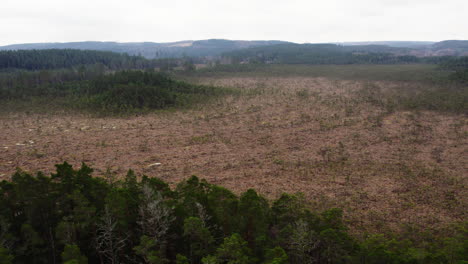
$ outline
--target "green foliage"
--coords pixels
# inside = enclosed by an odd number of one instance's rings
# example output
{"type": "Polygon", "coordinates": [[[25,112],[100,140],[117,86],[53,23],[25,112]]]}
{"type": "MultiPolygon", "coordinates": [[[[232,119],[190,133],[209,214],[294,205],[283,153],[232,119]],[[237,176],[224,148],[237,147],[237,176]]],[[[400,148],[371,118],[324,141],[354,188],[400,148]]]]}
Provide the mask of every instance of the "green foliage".
{"type": "Polygon", "coordinates": [[[287,264],[288,262],[288,257],[285,251],[281,247],[277,246],[277,247],[270,249],[267,250],[265,254],[265,261],[262,263],[265,264],[287,264]]]}
{"type": "Polygon", "coordinates": [[[440,67],[444,68],[445,69],[457,71],[460,70],[467,70],[468,68],[468,56],[463,56],[465,57],[443,57],[443,58],[439,63],[440,67]]]}
{"type": "Polygon", "coordinates": [[[238,197],[225,188],[211,184],[194,176],[182,182],[173,190],[162,180],[145,176],[139,181],[133,172],[129,171],[123,179],[110,182],[91,176],[92,169],[84,164],[78,170],[64,162],[56,166],[56,171],[49,178],[40,173],[33,175],[19,171],[12,176],[11,181],[1,181],[0,186],[0,263],[59,263],[61,258],[64,263],[214,263],[258,263],[271,264],[294,263],[463,263],[466,259],[468,248],[466,241],[467,232],[466,223],[449,228],[445,235],[421,236],[421,242],[390,234],[370,235],[360,241],[349,234],[340,209],[333,208],[320,212],[310,211],[306,199],[300,194],[283,194],[270,205],[266,199],[250,189],[238,197]]]}
{"type": "Polygon", "coordinates": [[[198,70],[192,75],[204,77],[230,77],[234,76],[243,77],[275,76],[290,77],[300,76],[313,77],[324,77],[332,79],[349,80],[368,80],[377,81],[379,80],[404,82],[413,81],[428,83],[432,83],[437,80],[442,80],[446,81],[450,73],[439,69],[436,65],[430,64],[412,64],[372,65],[368,64],[338,65],[326,65],[270,64],[230,64],[204,68],[198,70]]]}
{"type": "Polygon", "coordinates": [[[194,99],[197,96],[212,96],[222,92],[222,89],[217,90],[217,88],[190,84],[172,80],[168,76],[157,73],[133,71],[125,71],[110,75],[102,76],[94,80],[86,87],[75,92],[80,93],[84,97],[80,100],[83,104],[93,108],[116,112],[137,109],[160,109],[183,105],[194,99]]]}
{"type": "Polygon", "coordinates": [[[176,257],[176,264],[188,264],[190,263],[188,258],[180,254],[177,254],[176,257]]]}
{"type": "Polygon", "coordinates": [[[61,255],[62,261],[65,263],[70,263],[85,264],[89,263],[87,257],[82,255],[78,246],[74,244],[70,245],[68,244],[64,246],[66,247],[65,248],[61,255]]]}
{"type": "Polygon", "coordinates": [[[140,244],[134,248],[135,253],[142,257],[144,259],[146,263],[153,264],[158,264],[167,263],[167,260],[165,258],[161,257],[161,253],[157,248],[157,244],[155,240],[154,239],[144,235],[140,238],[140,244]]]}
{"type": "Polygon", "coordinates": [[[149,64],[149,61],[141,57],[133,56],[105,51],[85,50],[63,49],[47,49],[43,50],[26,50],[4,51],[0,51],[0,69],[9,69],[14,68],[18,69],[35,70],[55,69],[70,68],[85,65],[101,64],[111,69],[117,69],[141,67],[145,64],[149,64]]]}
{"type": "Polygon", "coordinates": [[[466,70],[461,70],[457,71],[451,75],[451,78],[456,81],[466,84],[468,83],[468,70],[464,69],[466,70]]]}
{"type": "Polygon", "coordinates": [[[404,247],[408,250],[410,246],[407,241],[401,242],[394,240],[385,238],[383,235],[371,235],[361,244],[360,253],[362,256],[361,258],[364,263],[376,263],[380,262],[385,263],[411,263],[411,261],[415,261],[405,252],[404,247]]]}
{"type": "Polygon", "coordinates": [[[184,220],[184,235],[189,242],[189,256],[192,261],[199,261],[202,257],[211,253],[214,241],[214,239],[209,230],[201,219],[196,217],[189,217],[184,220]]]}
{"type": "Polygon", "coordinates": [[[403,96],[395,100],[400,100],[399,104],[405,108],[409,109],[424,110],[428,110],[446,112],[463,113],[467,111],[468,107],[468,87],[464,86],[456,86],[452,87],[448,86],[431,89],[427,89],[411,96],[403,96]]]}
{"type": "Polygon", "coordinates": [[[348,263],[351,255],[353,255],[354,247],[354,242],[348,234],[343,230],[330,228],[324,230],[320,232],[319,237],[322,249],[322,257],[329,263],[348,263]]]}
{"type": "Polygon", "coordinates": [[[219,263],[216,257],[217,256],[210,255],[208,256],[207,256],[202,259],[202,263],[205,264],[217,264],[219,263]]]}
{"type": "Polygon", "coordinates": [[[102,71],[97,73],[91,69],[82,72],[66,71],[51,72],[43,71],[39,73],[13,73],[0,76],[0,100],[5,102],[18,100],[22,101],[36,99],[48,99],[50,104],[55,103],[57,107],[80,110],[90,110],[105,113],[121,113],[187,106],[200,101],[225,94],[233,93],[231,89],[207,86],[196,85],[174,80],[163,74],[154,72],[130,71],[122,71],[111,74],[106,74],[102,71]]]}
{"type": "Polygon", "coordinates": [[[266,199],[258,195],[255,190],[250,189],[241,195],[239,203],[240,225],[241,233],[244,239],[248,242],[249,246],[254,252],[257,257],[260,257],[263,252],[263,247],[268,244],[267,234],[270,221],[270,208],[266,199]]]}
{"type": "Polygon", "coordinates": [[[447,57],[442,60],[439,64],[441,68],[453,72],[450,77],[453,81],[459,82],[461,83],[468,84],[468,56],[463,56],[465,57],[447,57]]]}
{"type": "Polygon", "coordinates": [[[10,254],[9,254],[8,250],[2,247],[0,247],[0,264],[9,264],[13,263],[13,261],[14,257],[10,254]]]}
{"type": "Polygon", "coordinates": [[[230,58],[235,62],[264,63],[289,64],[394,64],[417,63],[423,60],[414,56],[403,55],[405,56],[397,55],[408,50],[404,48],[396,48],[382,45],[354,46],[343,46],[331,44],[296,44],[288,43],[261,47],[257,47],[233,51],[223,55],[230,58]]]}
{"type": "Polygon", "coordinates": [[[385,107],[388,112],[399,110],[424,110],[457,113],[465,113],[468,108],[468,86],[456,83],[446,83],[443,82],[424,86],[418,86],[410,88],[405,87],[385,92],[379,87],[372,85],[367,86],[363,88],[358,92],[361,99],[371,104],[381,107],[385,107]]]}
{"type": "Polygon", "coordinates": [[[251,253],[246,241],[242,239],[240,235],[234,232],[230,237],[226,237],[221,245],[216,251],[216,255],[217,263],[236,264],[246,264],[254,262],[251,257],[251,253]]]}
{"type": "Polygon", "coordinates": [[[195,65],[191,59],[185,59],[185,60],[183,64],[184,71],[189,72],[194,71],[196,70],[196,66],[195,65]]]}
{"type": "Polygon", "coordinates": [[[220,186],[212,185],[209,192],[207,194],[207,208],[211,208],[212,218],[213,222],[217,223],[217,224],[220,229],[222,237],[226,237],[239,229],[239,222],[234,216],[238,216],[239,208],[238,209],[239,201],[238,197],[229,190],[220,186]]]}

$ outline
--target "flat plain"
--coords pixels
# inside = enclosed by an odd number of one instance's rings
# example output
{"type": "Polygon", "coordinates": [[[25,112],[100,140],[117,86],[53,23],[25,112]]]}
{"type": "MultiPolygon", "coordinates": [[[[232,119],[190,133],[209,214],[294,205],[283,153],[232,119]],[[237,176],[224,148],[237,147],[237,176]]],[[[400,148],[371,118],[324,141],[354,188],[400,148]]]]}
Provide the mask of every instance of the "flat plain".
{"type": "Polygon", "coordinates": [[[193,82],[239,89],[239,94],[222,97],[208,103],[180,110],[160,111],[146,114],[121,117],[98,117],[79,114],[4,112],[0,115],[0,177],[5,180],[17,170],[52,172],[55,164],[66,161],[77,167],[83,162],[95,169],[95,176],[124,177],[129,168],[138,173],[176,183],[192,175],[196,175],[212,183],[224,186],[238,193],[253,188],[269,198],[276,198],[283,192],[304,194],[314,208],[342,207],[351,230],[375,232],[387,230],[401,232],[410,229],[432,229],[441,230],[449,224],[463,221],[468,211],[467,172],[467,116],[463,113],[399,108],[390,98],[401,91],[417,90],[425,84],[418,81],[354,78],[352,73],[345,73],[343,78],[293,70],[302,74],[265,74],[239,73],[211,74],[185,77],[193,82]]]}

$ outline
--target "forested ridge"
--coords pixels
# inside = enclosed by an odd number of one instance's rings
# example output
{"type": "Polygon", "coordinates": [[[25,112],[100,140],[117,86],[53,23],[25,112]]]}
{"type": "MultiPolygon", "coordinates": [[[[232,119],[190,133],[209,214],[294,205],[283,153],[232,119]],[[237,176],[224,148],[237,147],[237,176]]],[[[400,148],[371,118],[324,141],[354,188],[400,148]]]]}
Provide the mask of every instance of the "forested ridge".
{"type": "Polygon", "coordinates": [[[130,56],[126,54],[122,54],[105,51],[84,50],[62,49],[48,49],[46,50],[28,50],[6,51],[0,51],[0,69],[15,69],[38,70],[70,68],[85,65],[101,64],[111,69],[142,68],[148,66],[149,60],[138,56],[130,56]]]}
{"type": "MultiPolygon", "coordinates": [[[[267,47],[279,44],[287,44],[308,46],[309,45],[323,45],[321,44],[300,44],[282,41],[252,41],[238,40],[216,39],[205,39],[207,40],[187,41],[182,41],[167,43],[141,42],[133,43],[102,42],[94,41],[77,42],[55,43],[40,43],[18,44],[4,46],[0,46],[0,50],[65,49],[96,50],[131,54],[132,55],[141,55],[148,59],[159,58],[180,58],[185,56],[198,57],[209,57],[218,56],[223,53],[234,52],[248,48],[257,47],[267,47]]],[[[359,42],[344,42],[339,44],[345,49],[353,51],[374,52],[397,53],[404,55],[417,54],[421,56],[442,55],[463,56],[468,50],[468,41],[464,40],[448,40],[439,42],[415,41],[381,41],[359,42]]]]}
{"type": "Polygon", "coordinates": [[[407,48],[399,48],[380,45],[367,45],[345,46],[330,44],[279,44],[263,47],[256,47],[224,53],[223,56],[229,58],[235,63],[243,62],[254,63],[295,64],[317,64],[321,65],[330,64],[400,64],[423,63],[437,63],[451,57],[444,56],[438,57],[419,57],[412,55],[407,48]]]}
{"type": "Polygon", "coordinates": [[[119,53],[107,51],[72,49],[41,49],[39,50],[12,50],[0,51],[0,73],[9,73],[47,71],[61,71],[65,70],[74,71],[82,71],[87,70],[98,71],[98,73],[113,71],[134,69],[135,70],[146,70],[158,68],[163,71],[169,71],[179,67],[184,70],[192,70],[195,59],[184,56],[179,58],[148,59],[138,55],[129,55],[125,53],[119,53]]]}
{"type": "Polygon", "coordinates": [[[255,46],[260,46],[284,43],[283,41],[242,41],[219,39],[206,39],[208,40],[188,41],[182,41],[167,43],[141,42],[131,43],[105,42],[93,41],[77,42],[55,43],[43,43],[17,44],[5,46],[0,46],[0,50],[30,50],[34,49],[38,50],[47,49],[68,49],[91,50],[108,51],[128,54],[142,56],[149,59],[158,58],[180,58],[186,56],[196,57],[209,56],[216,56],[223,52],[255,46]]]}
{"type": "Polygon", "coordinates": [[[301,194],[283,194],[277,200],[269,201],[256,191],[251,189],[237,196],[227,189],[210,183],[193,176],[181,182],[173,189],[161,179],[146,176],[138,177],[130,170],[124,179],[117,179],[110,173],[103,177],[92,177],[92,169],[84,164],[76,170],[66,163],[56,165],[56,172],[48,176],[39,172],[35,175],[22,171],[15,172],[10,181],[1,181],[0,186],[0,263],[207,263],[430,263],[465,263],[468,247],[466,240],[466,224],[460,224],[449,234],[436,235],[429,232],[408,237],[389,234],[366,234],[359,236],[350,234],[343,218],[343,210],[336,208],[320,211],[312,211],[301,194]]]}

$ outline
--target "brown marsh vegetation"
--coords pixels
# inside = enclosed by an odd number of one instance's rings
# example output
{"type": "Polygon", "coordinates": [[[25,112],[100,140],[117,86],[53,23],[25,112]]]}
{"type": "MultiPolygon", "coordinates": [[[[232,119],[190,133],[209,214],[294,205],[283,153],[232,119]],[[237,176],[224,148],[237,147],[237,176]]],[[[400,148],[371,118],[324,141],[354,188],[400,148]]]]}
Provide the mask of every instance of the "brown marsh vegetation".
{"type": "Polygon", "coordinates": [[[138,173],[161,178],[174,183],[193,174],[240,193],[252,187],[272,199],[284,192],[293,193],[302,192],[315,208],[335,206],[344,208],[346,218],[353,230],[366,231],[393,231],[404,232],[410,229],[439,228],[466,219],[467,205],[467,118],[463,112],[433,111],[405,106],[405,99],[400,96],[405,91],[414,91],[413,96],[419,96],[418,91],[427,84],[420,81],[354,78],[349,74],[341,78],[315,76],[305,69],[301,74],[271,74],[231,73],[185,77],[194,82],[239,89],[241,93],[217,99],[211,103],[177,111],[161,111],[143,115],[99,118],[76,114],[34,114],[21,112],[3,113],[0,117],[0,174],[3,179],[7,178],[18,168],[31,171],[53,171],[53,165],[65,161],[78,165],[83,162],[98,170],[96,174],[108,177],[121,177],[130,167],[138,173]]]}

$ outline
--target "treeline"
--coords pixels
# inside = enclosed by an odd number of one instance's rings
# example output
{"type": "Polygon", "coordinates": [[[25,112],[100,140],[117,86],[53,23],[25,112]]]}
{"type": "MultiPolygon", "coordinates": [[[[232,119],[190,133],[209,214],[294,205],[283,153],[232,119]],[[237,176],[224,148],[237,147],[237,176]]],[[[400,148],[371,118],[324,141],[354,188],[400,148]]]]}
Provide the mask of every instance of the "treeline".
{"type": "Polygon", "coordinates": [[[97,67],[103,68],[107,71],[137,69],[153,69],[157,68],[164,71],[169,71],[177,68],[181,70],[194,70],[194,63],[206,61],[201,58],[191,58],[187,57],[156,59],[147,59],[141,56],[131,56],[127,54],[107,51],[69,49],[44,49],[42,50],[18,50],[0,51],[0,72],[36,71],[47,70],[56,70],[71,69],[78,70],[82,68],[97,67]]]}
{"type": "Polygon", "coordinates": [[[146,68],[150,66],[150,61],[142,57],[104,51],[84,50],[62,49],[51,49],[47,50],[28,50],[6,51],[0,51],[0,69],[14,69],[37,70],[63,69],[76,67],[84,65],[88,65],[101,64],[110,69],[146,68]]]}
{"type": "Polygon", "coordinates": [[[100,178],[92,177],[92,169],[83,164],[80,169],[74,170],[68,163],[56,165],[56,172],[49,177],[39,172],[35,175],[19,171],[12,176],[11,180],[0,182],[0,263],[80,263],[206,263],[236,263],[240,264],[257,263],[281,264],[288,263],[465,263],[467,254],[466,226],[458,226],[449,237],[430,236],[428,232],[420,236],[423,241],[416,243],[410,239],[397,239],[379,234],[363,236],[361,240],[349,234],[340,209],[333,208],[320,212],[310,211],[303,196],[286,194],[271,202],[251,189],[238,196],[227,189],[209,183],[194,176],[181,182],[173,190],[161,179],[144,176],[139,181],[133,172],[129,171],[124,179],[118,180],[109,173],[100,178]]]}
{"type": "Polygon", "coordinates": [[[108,70],[103,64],[97,64],[95,65],[82,66],[77,69],[46,70],[36,71],[18,71],[0,72],[0,100],[26,99],[31,97],[44,96],[63,96],[68,94],[69,90],[65,87],[70,84],[82,81],[88,81],[103,75],[108,70]]]}
{"type": "Polygon", "coordinates": [[[36,98],[49,99],[51,104],[60,99],[63,105],[80,110],[90,110],[110,113],[136,111],[150,109],[161,109],[169,107],[181,106],[192,103],[200,99],[206,100],[210,97],[232,92],[230,89],[190,84],[185,82],[173,80],[165,74],[152,71],[123,71],[105,74],[105,70],[98,65],[94,67],[83,68],[77,71],[73,70],[63,70],[32,72],[8,73],[0,74],[0,101],[26,100],[36,98]]]}
{"type": "Polygon", "coordinates": [[[380,45],[356,46],[343,46],[331,44],[281,44],[275,45],[245,49],[231,52],[223,54],[223,56],[230,58],[233,63],[263,63],[286,64],[397,64],[420,63],[433,63],[434,58],[421,58],[414,56],[408,55],[408,49],[391,47],[380,45]]]}
{"type": "Polygon", "coordinates": [[[463,56],[465,57],[449,57],[442,61],[440,64],[441,67],[448,70],[453,71],[453,74],[451,75],[452,79],[465,83],[468,83],[468,56],[463,56]]]}

